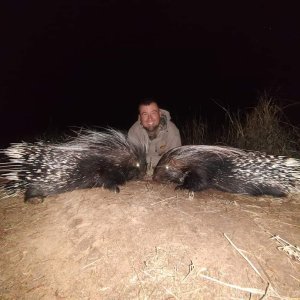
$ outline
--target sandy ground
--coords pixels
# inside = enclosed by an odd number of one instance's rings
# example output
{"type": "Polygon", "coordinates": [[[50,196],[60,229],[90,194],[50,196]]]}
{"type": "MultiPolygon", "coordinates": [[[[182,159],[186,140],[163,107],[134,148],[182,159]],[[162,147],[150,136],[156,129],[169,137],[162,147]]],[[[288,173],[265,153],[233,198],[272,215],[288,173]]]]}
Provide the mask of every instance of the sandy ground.
{"type": "Polygon", "coordinates": [[[126,183],[118,194],[101,189],[80,190],[49,197],[41,204],[24,204],[22,197],[0,200],[0,299],[300,299],[300,263],[297,248],[289,247],[278,248],[281,244],[271,236],[275,235],[294,245],[300,246],[300,196],[282,198],[241,196],[210,190],[196,194],[190,199],[186,191],[175,191],[173,186],[167,186],[147,181],[126,183]]]}

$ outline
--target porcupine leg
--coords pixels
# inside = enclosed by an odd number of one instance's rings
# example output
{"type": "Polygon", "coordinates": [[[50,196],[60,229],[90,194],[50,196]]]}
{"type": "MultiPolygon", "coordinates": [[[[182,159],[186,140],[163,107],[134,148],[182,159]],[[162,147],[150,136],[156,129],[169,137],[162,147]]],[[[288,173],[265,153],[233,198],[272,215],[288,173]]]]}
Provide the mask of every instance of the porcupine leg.
{"type": "Polygon", "coordinates": [[[187,189],[191,192],[201,191],[206,189],[210,186],[209,185],[210,180],[209,180],[207,172],[204,170],[195,169],[197,170],[191,170],[185,177],[182,184],[177,185],[175,189],[187,189]]]}
{"type": "Polygon", "coordinates": [[[44,201],[44,197],[46,196],[41,189],[33,185],[32,185],[28,187],[25,192],[24,202],[30,203],[32,204],[36,204],[41,203],[44,201]]]}
{"type": "Polygon", "coordinates": [[[118,193],[120,192],[120,188],[118,187],[119,186],[113,183],[105,183],[104,182],[103,187],[113,192],[118,193]]]}
{"type": "Polygon", "coordinates": [[[122,184],[125,182],[122,182],[114,173],[114,179],[105,179],[101,178],[104,177],[104,178],[109,176],[103,176],[104,173],[102,171],[102,176],[103,177],[99,176],[99,174],[96,174],[94,178],[94,182],[92,186],[93,187],[102,187],[116,193],[119,193],[120,191],[120,187],[119,189],[118,184],[122,184]]]}
{"type": "Polygon", "coordinates": [[[89,179],[80,187],[85,188],[102,187],[116,193],[120,193],[120,189],[118,185],[121,185],[125,183],[125,178],[123,174],[118,170],[111,168],[110,164],[111,163],[101,159],[101,163],[97,162],[94,157],[89,157],[91,158],[85,159],[80,161],[79,166],[78,164],[79,172],[81,176],[89,179]]]}

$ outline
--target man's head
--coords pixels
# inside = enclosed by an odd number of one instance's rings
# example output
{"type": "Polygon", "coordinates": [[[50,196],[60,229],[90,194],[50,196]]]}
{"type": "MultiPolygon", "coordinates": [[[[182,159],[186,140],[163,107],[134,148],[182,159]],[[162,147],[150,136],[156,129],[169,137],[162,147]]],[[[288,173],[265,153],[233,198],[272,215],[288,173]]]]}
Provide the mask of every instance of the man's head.
{"type": "Polygon", "coordinates": [[[152,133],[156,131],[159,125],[161,116],[161,112],[158,105],[156,100],[153,98],[146,98],[141,101],[139,105],[139,115],[142,126],[149,132],[152,133]]]}

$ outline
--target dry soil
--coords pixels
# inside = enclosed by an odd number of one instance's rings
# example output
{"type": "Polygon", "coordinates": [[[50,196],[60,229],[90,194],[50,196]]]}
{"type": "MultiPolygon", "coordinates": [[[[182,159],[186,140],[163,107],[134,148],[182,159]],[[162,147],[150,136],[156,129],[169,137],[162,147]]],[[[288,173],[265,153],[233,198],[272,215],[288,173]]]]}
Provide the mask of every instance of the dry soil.
{"type": "Polygon", "coordinates": [[[286,198],[256,197],[230,194],[212,190],[196,193],[193,198],[185,191],[175,191],[173,185],[163,185],[148,181],[128,182],[118,194],[98,188],[86,190],[79,190],[45,198],[44,202],[36,205],[24,203],[22,197],[9,198],[0,200],[0,299],[300,299],[300,259],[297,245],[300,246],[300,196],[291,196],[286,198]]]}

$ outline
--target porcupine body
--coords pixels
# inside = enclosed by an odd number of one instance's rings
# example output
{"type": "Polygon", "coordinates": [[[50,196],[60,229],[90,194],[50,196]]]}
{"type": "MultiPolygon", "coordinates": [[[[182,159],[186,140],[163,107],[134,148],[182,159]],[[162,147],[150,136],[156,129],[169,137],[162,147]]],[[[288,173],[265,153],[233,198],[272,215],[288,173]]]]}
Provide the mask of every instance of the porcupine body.
{"type": "Polygon", "coordinates": [[[77,133],[77,137],[61,143],[48,143],[43,141],[29,144],[24,142],[13,144],[9,147],[1,151],[4,155],[4,161],[0,165],[0,177],[8,181],[2,186],[7,195],[15,195],[21,192],[25,192],[25,202],[35,197],[43,198],[49,195],[80,189],[96,187],[103,187],[115,192],[119,192],[119,186],[130,180],[141,178],[145,175],[146,169],[146,161],[144,149],[132,144],[128,141],[127,136],[120,131],[109,128],[101,132],[89,130],[83,130],[77,133]]]}
{"type": "Polygon", "coordinates": [[[291,193],[298,193],[300,190],[300,159],[269,155],[263,153],[243,150],[229,147],[202,145],[188,145],[179,147],[170,150],[162,156],[155,169],[153,175],[153,180],[160,182],[172,182],[177,184],[176,189],[187,189],[190,191],[200,191],[209,188],[213,188],[227,192],[254,195],[270,195],[279,197],[286,196],[291,193]]]}

